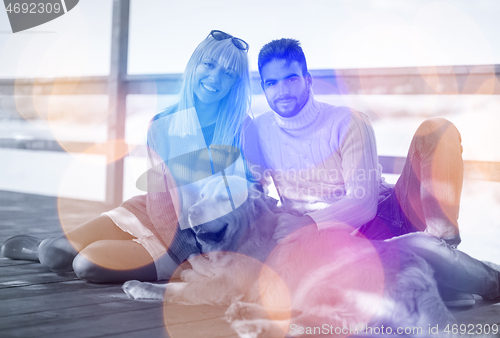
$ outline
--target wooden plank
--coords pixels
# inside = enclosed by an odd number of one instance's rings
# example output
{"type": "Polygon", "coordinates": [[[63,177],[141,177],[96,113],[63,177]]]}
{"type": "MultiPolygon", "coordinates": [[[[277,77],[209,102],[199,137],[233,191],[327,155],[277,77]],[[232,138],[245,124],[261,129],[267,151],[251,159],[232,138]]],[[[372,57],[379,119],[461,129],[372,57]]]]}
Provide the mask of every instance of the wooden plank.
{"type": "MultiPolygon", "coordinates": [[[[233,337],[237,337],[235,333],[230,326],[220,314],[224,313],[225,309],[207,306],[186,306],[176,305],[179,311],[175,316],[180,322],[176,324],[170,324],[174,319],[165,324],[161,308],[142,310],[140,315],[143,316],[142,312],[150,311],[151,315],[138,322],[135,317],[132,322],[127,322],[122,319],[126,316],[136,315],[139,311],[134,310],[127,313],[115,314],[108,315],[108,319],[113,321],[118,320],[120,328],[113,333],[122,337],[129,337],[131,331],[135,333],[130,336],[137,336],[137,332],[144,330],[149,331],[149,334],[154,332],[160,337],[165,337],[168,330],[168,337],[173,338],[183,338],[187,337],[192,338],[201,337],[206,338],[233,337]],[[220,315],[214,318],[214,314],[220,315]]],[[[87,322],[92,322],[92,325],[97,331],[102,332],[107,336],[109,331],[109,324],[102,322],[105,327],[100,328],[101,322],[93,318],[87,318],[87,322]]],[[[63,337],[66,332],[64,327],[58,327],[62,332],[56,334],[52,332],[52,338],[63,337]]],[[[83,337],[88,337],[92,336],[92,332],[86,332],[83,337]]],[[[144,337],[157,337],[156,335],[141,335],[144,337]]]]}
{"type": "Polygon", "coordinates": [[[11,316],[0,317],[0,327],[2,330],[11,329],[27,326],[34,326],[44,324],[50,324],[57,326],[61,320],[95,316],[97,314],[101,316],[118,312],[126,312],[134,310],[140,310],[150,308],[161,308],[161,304],[155,303],[136,302],[118,301],[113,302],[94,304],[54,310],[48,309],[44,311],[11,316]]]}
{"type": "Polygon", "coordinates": [[[116,289],[116,284],[95,284],[79,279],[75,280],[69,280],[60,282],[22,286],[0,289],[0,300],[16,299],[27,298],[37,296],[41,296],[56,295],[56,297],[60,294],[66,292],[76,292],[80,290],[87,290],[90,294],[94,290],[110,288],[116,289]]]}
{"type": "MultiPolygon", "coordinates": [[[[46,273],[51,271],[48,268],[38,263],[32,262],[34,264],[27,264],[15,265],[5,266],[0,269],[0,278],[4,277],[17,276],[29,275],[33,274],[46,273]]],[[[24,262],[29,262],[31,261],[21,261],[24,262]]]]}
{"type": "MultiPolygon", "coordinates": [[[[13,337],[22,337],[35,336],[40,337],[49,336],[54,338],[59,337],[87,337],[104,336],[110,334],[116,334],[139,330],[164,327],[163,314],[161,303],[150,303],[152,307],[142,305],[137,309],[123,311],[119,306],[113,311],[108,312],[104,315],[95,313],[91,315],[75,312],[73,318],[59,318],[56,323],[50,322],[40,323],[36,325],[28,325],[0,331],[0,336],[7,335],[13,337]]],[[[219,337],[221,332],[225,331],[231,333],[230,325],[220,317],[213,316],[224,312],[224,308],[217,312],[212,307],[184,306],[182,310],[172,315],[180,319],[182,323],[172,324],[174,333],[183,332],[183,336],[175,335],[170,337],[219,337]],[[190,334],[185,335],[186,331],[190,334]]],[[[134,304],[140,304],[141,302],[129,301],[134,304]]]]}
{"type": "MultiPolygon", "coordinates": [[[[20,260],[15,260],[0,256],[0,267],[11,266],[26,265],[39,264],[37,263],[32,261],[20,260]]],[[[0,275],[2,271],[2,269],[1,268],[0,271],[0,275]]]]}
{"type": "MultiPolygon", "coordinates": [[[[11,320],[12,316],[21,313],[33,314],[40,310],[40,314],[34,314],[33,316],[43,322],[47,322],[51,318],[58,318],[58,322],[53,324],[57,326],[60,331],[59,323],[60,315],[54,314],[54,309],[60,309],[67,310],[72,313],[79,310],[68,310],[73,308],[82,308],[81,298],[87,302],[91,299],[90,304],[98,303],[100,304],[104,301],[114,300],[120,298],[131,304],[140,304],[140,308],[144,307],[143,302],[131,301],[127,300],[119,285],[112,287],[111,290],[95,290],[95,288],[101,288],[104,286],[93,284],[75,285],[75,283],[82,283],[82,281],[74,281],[70,292],[64,292],[61,288],[61,283],[55,284],[49,295],[36,296],[25,299],[16,298],[9,301],[2,301],[2,307],[6,310],[3,314],[0,308],[0,316],[6,316],[11,320]],[[78,289],[82,286],[93,287],[93,290],[78,289]],[[68,304],[73,304],[73,306],[68,308],[68,304]]],[[[221,308],[214,312],[213,307],[207,306],[198,307],[184,306],[169,304],[167,309],[169,314],[169,322],[175,323],[184,322],[190,322],[194,319],[204,318],[211,318],[215,316],[220,316],[225,312],[225,308],[221,308]]],[[[0,334],[5,334],[16,336],[20,333],[16,330],[12,331],[0,331],[0,334]]],[[[20,319],[15,319],[17,323],[22,322],[23,318],[32,318],[28,316],[20,319]]],[[[0,327],[5,328],[2,321],[0,317],[0,327]]],[[[161,308],[161,303],[153,306],[161,308]]],[[[23,328],[21,334],[26,333],[23,328]]],[[[150,325],[145,328],[150,329],[150,325]]],[[[99,312],[101,316],[104,313],[99,312]]]]}
{"type": "Polygon", "coordinates": [[[72,318],[58,320],[57,323],[49,322],[36,325],[28,325],[11,329],[0,330],[0,336],[17,337],[63,337],[65,338],[70,337],[75,338],[104,336],[108,334],[126,332],[132,329],[139,328],[160,327],[163,322],[161,307],[157,306],[152,308],[139,309],[134,311],[118,312],[101,315],[94,312],[92,316],[82,315],[78,315],[72,318]]]}
{"type": "Polygon", "coordinates": [[[53,283],[66,281],[70,280],[74,280],[78,279],[74,273],[58,274],[51,272],[42,273],[14,276],[4,276],[0,277],[0,289],[16,287],[21,286],[26,286],[40,284],[53,283]]]}
{"type": "MultiPolygon", "coordinates": [[[[85,288],[64,292],[60,292],[55,295],[51,293],[24,298],[2,300],[2,305],[0,308],[0,317],[17,315],[38,312],[42,312],[47,310],[66,309],[93,304],[98,304],[123,300],[128,300],[127,296],[121,289],[121,285],[114,285],[107,288],[89,289],[85,288]]],[[[59,284],[54,284],[56,290],[59,284]]]]}

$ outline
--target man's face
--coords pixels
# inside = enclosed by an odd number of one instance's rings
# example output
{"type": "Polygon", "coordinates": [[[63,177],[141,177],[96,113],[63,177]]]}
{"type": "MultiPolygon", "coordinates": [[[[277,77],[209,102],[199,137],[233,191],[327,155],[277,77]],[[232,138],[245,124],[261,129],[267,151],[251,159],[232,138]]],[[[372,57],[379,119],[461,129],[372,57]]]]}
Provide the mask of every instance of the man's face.
{"type": "Polygon", "coordinates": [[[296,61],[292,61],[288,66],[285,59],[274,59],[263,66],[260,73],[262,81],[261,84],[265,94],[266,98],[271,109],[281,116],[287,118],[292,117],[298,114],[308,100],[310,88],[312,84],[312,79],[309,74],[303,75],[301,65],[296,61]]]}

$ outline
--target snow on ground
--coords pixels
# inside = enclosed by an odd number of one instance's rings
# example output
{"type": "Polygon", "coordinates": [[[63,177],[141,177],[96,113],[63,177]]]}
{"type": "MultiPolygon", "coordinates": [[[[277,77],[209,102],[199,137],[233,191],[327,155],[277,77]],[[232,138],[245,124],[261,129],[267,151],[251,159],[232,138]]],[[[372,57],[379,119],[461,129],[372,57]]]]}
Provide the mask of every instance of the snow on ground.
{"type": "MultiPolygon", "coordinates": [[[[367,113],[371,117],[375,131],[380,155],[405,156],[413,134],[422,121],[430,117],[442,116],[452,121],[461,132],[465,160],[500,161],[500,153],[496,147],[500,142],[500,116],[498,112],[500,105],[500,96],[472,96],[372,95],[368,96],[317,96],[317,100],[338,105],[346,105],[367,113]]],[[[105,158],[98,155],[86,155],[0,148],[0,190],[5,190],[100,201],[104,201],[105,177],[105,158]]],[[[459,248],[475,257],[500,263],[500,182],[474,181],[465,180],[459,220],[463,241],[459,248]]],[[[81,123],[56,120],[49,123],[42,120],[19,120],[5,119],[0,121],[0,138],[34,138],[89,142],[104,142],[106,138],[106,123],[81,123]]],[[[144,144],[148,123],[155,113],[172,102],[173,96],[130,96],[128,100],[126,135],[127,143],[144,144]]],[[[143,193],[135,188],[136,179],[147,169],[146,157],[126,157],[125,162],[124,199],[143,193]]],[[[253,97],[252,113],[256,116],[269,109],[263,94],[253,97]]],[[[397,175],[387,175],[387,180],[395,182],[397,175]]]]}

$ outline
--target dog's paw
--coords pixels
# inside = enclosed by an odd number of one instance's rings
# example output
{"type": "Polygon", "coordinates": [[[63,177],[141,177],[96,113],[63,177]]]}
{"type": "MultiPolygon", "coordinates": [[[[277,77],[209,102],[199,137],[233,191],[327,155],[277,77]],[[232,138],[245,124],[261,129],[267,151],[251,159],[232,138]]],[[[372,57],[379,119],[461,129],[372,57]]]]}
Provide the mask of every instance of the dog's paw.
{"type": "Polygon", "coordinates": [[[195,270],[191,269],[185,269],[187,270],[183,270],[180,274],[180,278],[183,282],[190,283],[199,281],[201,278],[205,278],[205,276],[203,276],[197,273],[195,270]]]}
{"type": "Polygon", "coordinates": [[[207,259],[201,255],[191,255],[188,259],[188,260],[192,267],[194,271],[198,274],[209,278],[213,278],[216,276],[217,266],[212,262],[207,259]]]}
{"type": "Polygon", "coordinates": [[[267,313],[265,309],[260,305],[253,303],[238,302],[231,303],[231,305],[225,313],[227,321],[231,322],[235,320],[250,319],[261,319],[267,317],[267,313]]]}
{"type": "Polygon", "coordinates": [[[145,282],[141,282],[134,280],[128,281],[123,284],[122,288],[129,298],[134,299],[144,299],[163,300],[167,284],[154,284],[145,282]]]}

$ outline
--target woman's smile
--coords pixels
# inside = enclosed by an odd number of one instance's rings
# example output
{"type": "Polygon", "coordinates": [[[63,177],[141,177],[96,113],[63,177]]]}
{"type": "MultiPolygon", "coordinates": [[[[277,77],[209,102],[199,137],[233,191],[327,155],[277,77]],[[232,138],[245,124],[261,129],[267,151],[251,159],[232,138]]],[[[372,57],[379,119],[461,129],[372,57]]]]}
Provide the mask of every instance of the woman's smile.
{"type": "Polygon", "coordinates": [[[194,75],[194,81],[200,85],[195,86],[194,93],[197,98],[203,103],[208,104],[215,103],[223,99],[230,91],[236,80],[236,76],[233,71],[222,66],[216,61],[209,58],[204,58],[200,64],[196,68],[194,75]]]}
{"type": "Polygon", "coordinates": [[[213,85],[203,82],[201,82],[202,85],[204,89],[205,89],[209,92],[211,93],[215,93],[219,91],[219,89],[218,89],[213,85]]]}

